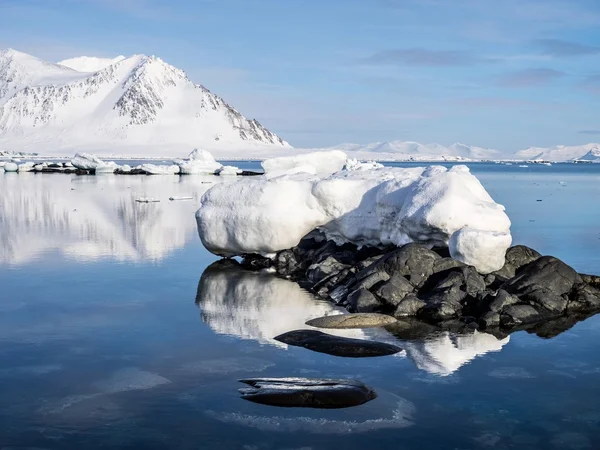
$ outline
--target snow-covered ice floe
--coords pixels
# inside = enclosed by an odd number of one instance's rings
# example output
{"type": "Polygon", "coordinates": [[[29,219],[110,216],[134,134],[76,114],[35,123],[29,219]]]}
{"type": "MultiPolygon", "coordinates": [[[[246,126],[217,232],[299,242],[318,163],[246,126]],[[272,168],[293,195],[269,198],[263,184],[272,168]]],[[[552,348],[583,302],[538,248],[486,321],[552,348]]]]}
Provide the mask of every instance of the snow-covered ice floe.
{"type": "Polygon", "coordinates": [[[174,164],[172,165],[160,165],[148,164],[144,164],[139,167],[147,174],[152,175],[172,175],[180,173],[180,167],[174,164]]]}
{"type": "MultiPolygon", "coordinates": [[[[459,165],[449,169],[439,166],[408,168],[376,168],[364,170],[340,170],[332,165],[331,169],[338,171],[317,175],[309,173],[293,173],[297,167],[267,160],[263,164],[267,172],[266,176],[247,178],[235,183],[215,185],[202,196],[200,209],[196,213],[199,235],[206,248],[217,255],[226,256],[253,254],[272,256],[277,252],[297,245],[301,239],[314,229],[320,229],[326,237],[340,244],[349,242],[361,246],[403,245],[410,242],[417,242],[432,246],[448,246],[453,258],[477,268],[480,273],[489,273],[500,269],[504,263],[506,250],[511,244],[510,221],[502,205],[495,203],[476,177],[472,175],[466,166],[459,165]],[[268,176],[270,168],[284,173],[277,176],[268,176]]],[[[311,164],[310,155],[303,155],[303,164],[311,164]]],[[[316,154],[314,161],[321,161],[324,155],[316,154]]]]}
{"type": "Polygon", "coordinates": [[[16,163],[12,162],[9,162],[4,165],[4,171],[7,172],[17,172],[18,170],[18,166],[16,163]]]}
{"type": "Polygon", "coordinates": [[[285,174],[300,173],[307,173],[317,175],[331,174],[342,169],[346,162],[347,158],[345,153],[341,151],[335,150],[333,151],[325,151],[272,158],[266,160],[261,163],[267,177],[272,178],[285,174]]]}
{"type": "Polygon", "coordinates": [[[202,149],[194,149],[190,154],[186,160],[178,160],[173,162],[180,167],[180,174],[214,174],[223,168],[223,165],[215,161],[215,160],[211,153],[202,149]]]}
{"type": "Polygon", "coordinates": [[[222,176],[229,175],[233,176],[240,175],[242,174],[243,170],[237,167],[226,165],[228,166],[224,166],[217,171],[217,174],[222,176]]]}

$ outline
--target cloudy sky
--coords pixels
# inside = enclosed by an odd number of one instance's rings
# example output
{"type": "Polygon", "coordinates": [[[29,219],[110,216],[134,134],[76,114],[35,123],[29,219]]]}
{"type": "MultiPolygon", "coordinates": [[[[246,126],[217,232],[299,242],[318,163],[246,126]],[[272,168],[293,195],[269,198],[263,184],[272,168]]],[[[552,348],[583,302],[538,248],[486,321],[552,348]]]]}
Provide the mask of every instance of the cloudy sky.
{"type": "Polygon", "coordinates": [[[53,61],[81,55],[109,57],[139,53],[153,54],[186,71],[193,81],[203,84],[251,118],[255,118],[297,146],[325,146],[348,142],[364,143],[399,139],[450,144],[457,141],[511,152],[531,146],[586,143],[600,140],[600,0],[113,0],[0,0],[0,48],[10,47],[53,61]]]}

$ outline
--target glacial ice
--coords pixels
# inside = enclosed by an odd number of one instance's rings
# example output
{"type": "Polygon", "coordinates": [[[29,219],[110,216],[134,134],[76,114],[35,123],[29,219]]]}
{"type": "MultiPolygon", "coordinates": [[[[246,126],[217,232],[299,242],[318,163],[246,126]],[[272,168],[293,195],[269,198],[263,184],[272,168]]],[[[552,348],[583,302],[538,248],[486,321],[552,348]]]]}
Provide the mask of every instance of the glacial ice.
{"type": "MultiPolygon", "coordinates": [[[[268,170],[294,169],[293,164],[264,164],[268,176],[240,180],[236,183],[216,185],[205,193],[196,216],[200,238],[209,251],[222,256],[233,256],[254,253],[272,257],[276,252],[296,246],[307,233],[318,228],[330,239],[339,244],[349,242],[361,246],[403,245],[409,242],[417,242],[432,246],[449,246],[451,256],[477,268],[480,273],[489,273],[502,267],[506,250],[511,244],[510,221],[502,205],[496,204],[467,166],[415,168],[378,168],[367,170],[342,170],[323,176],[306,173],[293,173],[269,178],[268,170]]],[[[317,169],[323,171],[324,165],[313,164],[317,169]]],[[[307,163],[311,159],[305,157],[302,163],[307,163]]]]}
{"type": "Polygon", "coordinates": [[[232,176],[241,175],[243,171],[237,167],[228,165],[226,166],[222,166],[217,172],[219,175],[224,176],[230,175],[232,176]]]}
{"type": "Polygon", "coordinates": [[[177,164],[180,168],[180,174],[214,174],[224,167],[215,160],[211,153],[202,149],[194,149],[190,154],[186,160],[178,160],[173,163],[177,164]]]}
{"type": "Polygon", "coordinates": [[[160,165],[148,164],[144,164],[139,167],[145,172],[150,175],[172,175],[180,173],[180,166],[174,164],[172,165],[160,165]]]}
{"type": "Polygon", "coordinates": [[[100,166],[106,166],[106,163],[95,155],[87,153],[77,153],[70,161],[73,166],[79,169],[88,170],[94,170],[100,166]]]}
{"type": "Polygon", "coordinates": [[[7,172],[17,172],[18,170],[18,166],[17,164],[12,162],[9,162],[4,165],[4,171],[7,172]]]}

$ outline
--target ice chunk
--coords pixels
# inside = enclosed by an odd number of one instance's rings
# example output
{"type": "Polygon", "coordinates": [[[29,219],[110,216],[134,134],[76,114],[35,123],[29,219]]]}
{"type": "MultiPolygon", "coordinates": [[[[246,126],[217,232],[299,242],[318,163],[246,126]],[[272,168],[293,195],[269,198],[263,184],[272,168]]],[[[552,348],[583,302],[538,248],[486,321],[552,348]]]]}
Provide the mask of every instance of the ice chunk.
{"type": "Polygon", "coordinates": [[[21,172],[29,172],[33,171],[33,170],[35,163],[31,162],[26,162],[18,165],[18,171],[21,172]]]}
{"type": "Polygon", "coordinates": [[[177,164],[180,168],[180,174],[214,174],[223,167],[220,163],[216,162],[211,153],[202,149],[194,149],[190,154],[186,160],[178,160],[173,163],[177,164]]]}
{"type": "Polygon", "coordinates": [[[18,166],[17,164],[12,162],[9,162],[4,165],[4,171],[7,172],[17,172],[18,170],[18,166]]]}
{"type": "Polygon", "coordinates": [[[217,170],[217,173],[222,176],[233,175],[233,176],[240,175],[243,171],[237,167],[233,166],[222,166],[221,168],[217,170]]]}
{"type": "Polygon", "coordinates": [[[309,232],[318,228],[329,238],[340,244],[348,242],[363,246],[403,245],[412,241],[434,246],[448,246],[452,235],[463,229],[452,241],[451,250],[456,257],[467,264],[473,265],[484,274],[502,268],[505,252],[511,243],[510,222],[501,205],[495,203],[479,182],[465,166],[456,166],[449,170],[439,165],[426,168],[382,168],[367,170],[340,171],[324,178],[306,173],[287,174],[276,177],[255,177],[234,183],[216,185],[204,194],[196,216],[200,238],[208,250],[223,257],[254,253],[269,256],[281,250],[293,247],[309,232]]]}
{"type": "Polygon", "coordinates": [[[261,164],[266,174],[272,176],[272,172],[279,174],[305,172],[313,174],[327,175],[341,170],[345,163],[347,158],[345,153],[341,151],[335,150],[333,151],[326,151],[301,154],[290,156],[278,157],[264,160],[261,164]]]}
{"type": "Polygon", "coordinates": [[[161,165],[147,164],[143,164],[140,168],[146,173],[150,175],[171,175],[180,173],[180,166],[176,165],[161,165]]]}
{"type": "Polygon", "coordinates": [[[106,166],[106,163],[95,155],[86,153],[77,153],[70,161],[73,166],[79,169],[90,170],[94,170],[98,167],[102,166],[106,166]]]}

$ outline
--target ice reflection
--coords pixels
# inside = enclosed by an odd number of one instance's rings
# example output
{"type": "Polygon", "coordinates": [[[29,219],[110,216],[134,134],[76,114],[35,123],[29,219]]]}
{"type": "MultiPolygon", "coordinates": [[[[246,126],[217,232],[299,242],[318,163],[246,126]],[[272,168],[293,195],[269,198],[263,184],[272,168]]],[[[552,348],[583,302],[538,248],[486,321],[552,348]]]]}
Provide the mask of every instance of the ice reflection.
{"type": "Polygon", "coordinates": [[[22,265],[35,259],[44,252],[57,251],[71,259],[82,260],[93,260],[101,258],[110,258],[120,261],[158,261],[196,236],[196,227],[193,213],[197,208],[201,196],[214,182],[222,182],[226,178],[197,176],[183,177],[115,176],[73,176],[57,174],[24,174],[17,176],[0,176],[0,264],[22,265]],[[141,204],[134,201],[140,197],[152,197],[160,199],[161,203],[141,204]],[[169,196],[193,196],[192,200],[169,202],[169,196]]]}
{"type": "MultiPolygon", "coordinates": [[[[337,308],[329,302],[321,301],[302,289],[295,283],[267,273],[248,270],[231,260],[223,260],[213,264],[207,268],[200,279],[196,300],[201,310],[202,319],[217,333],[230,335],[283,347],[288,347],[272,338],[290,330],[312,328],[304,324],[306,320],[324,315],[344,313],[343,309],[337,308]]],[[[418,368],[432,374],[443,376],[450,375],[472,360],[487,353],[500,351],[509,341],[509,337],[500,339],[490,334],[475,332],[464,334],[444,332],[417,322],[399,332],[399,326],[382,329],[348,330],[324,330],[330,334],[395,343],[405,349],[406,353],[418,368]]]]}

